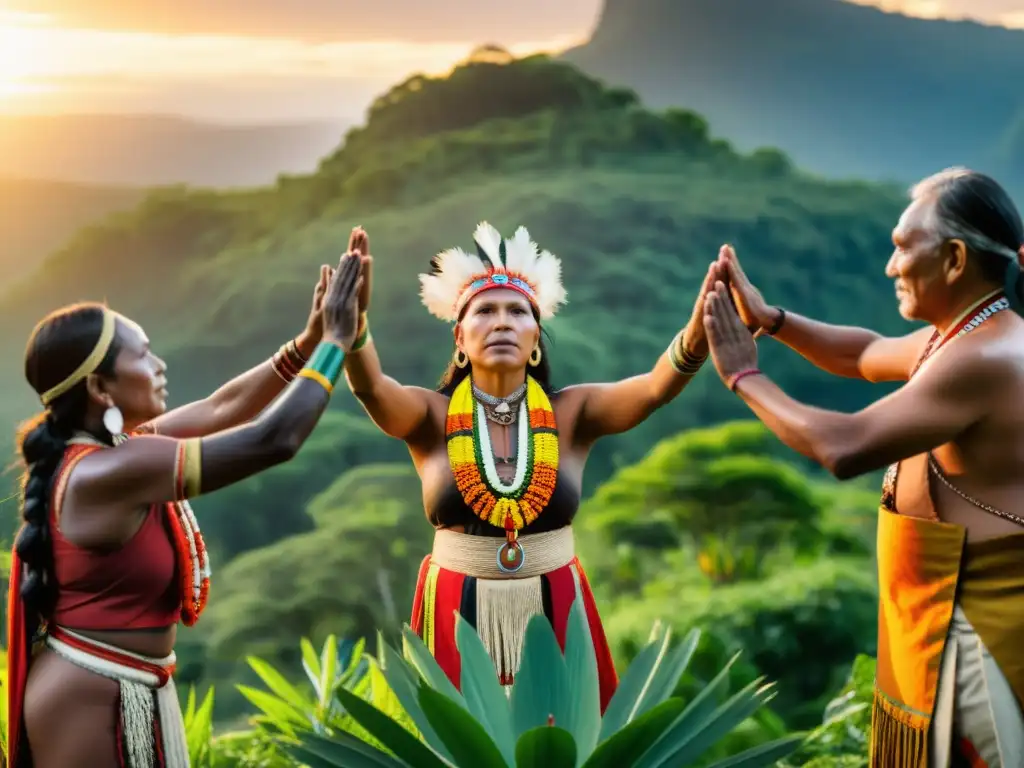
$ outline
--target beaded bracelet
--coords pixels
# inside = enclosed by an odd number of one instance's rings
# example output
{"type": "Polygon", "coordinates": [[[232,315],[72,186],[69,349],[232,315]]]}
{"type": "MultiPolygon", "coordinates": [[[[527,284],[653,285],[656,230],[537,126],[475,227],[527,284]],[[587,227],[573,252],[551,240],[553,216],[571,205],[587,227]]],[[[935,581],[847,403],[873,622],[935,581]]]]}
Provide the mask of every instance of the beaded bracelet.
{"type": "Polygon", "coordinates": [[[673,340],[668,351],[670,362],[675,371],[681,375],[692,376],[698,372],[706,360],[708,355],[699,356],[691,352],[686,346],[682,338],[681,330],[673,340]]]}
{"type": "Polygon", "coordinates": [[[307,360],[299,351],[296,341],[293,339],[283,345],[271,358],[271,364],[274,371],[285,383],[291,382],[298,374],[307,360]]]}
{"type": "Polygon", "coordinates": [[[727,386],[731,391],[735,392],[738,384],[741,380],[749,376],[759,375],[763,375],[761,371],[757,368],[752,368],[748,369],[742,370],[730,376],[727,381],[727,386]]]}
{"type": "Polygon", "coordinates": [[[341,374],[345,355],[344,350],[332,343],[320,342],[306,366],[301,369],[297,376],[310,379],[321,385],[329,394],[333,392],[333,388],[341,374]]]}

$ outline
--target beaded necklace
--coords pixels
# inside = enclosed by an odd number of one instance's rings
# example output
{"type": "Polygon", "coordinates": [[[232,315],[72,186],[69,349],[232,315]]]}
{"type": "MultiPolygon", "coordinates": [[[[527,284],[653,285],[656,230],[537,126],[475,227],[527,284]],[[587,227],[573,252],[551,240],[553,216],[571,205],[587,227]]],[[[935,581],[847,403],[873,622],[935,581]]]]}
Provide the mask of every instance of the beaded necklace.
{"type": "Polygon", "coordinates": [[[498,474],[491,443],[484,406],[474,398],[471,376],[467,376],[456,388],[450,400],[446,424],[446,439],[451,468],[458,488],[467,506],[481,519],[506,531],[506,541],[498,553],[498,567],[507,573],[521,569],[525,556],[517,532],[537,519],[549,503],[557,481],[559,458],[558,433],[550,400],[535,379],[528,377],[525,397],[520,402],[517,420],[518,444],[515,473],[510,484],[503,483],[498,474]]]}

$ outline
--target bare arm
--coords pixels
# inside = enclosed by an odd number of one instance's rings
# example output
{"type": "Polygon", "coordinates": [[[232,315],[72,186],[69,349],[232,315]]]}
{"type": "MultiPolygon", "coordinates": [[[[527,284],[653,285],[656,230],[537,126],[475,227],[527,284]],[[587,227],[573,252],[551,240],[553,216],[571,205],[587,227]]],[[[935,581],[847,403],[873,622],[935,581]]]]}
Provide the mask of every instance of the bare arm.
{"type": "Polygon", "coordinates": [[[571,388],[581,392],[583,400],[576,426],[576,440],[585,445],[603,436],[623,433],[639,425],[658,409],[675,399],[689,383],[700,366],[693,361],[706,358],[708,351],[707,340],[703,324],[704,296],[719,274],[719,268],[713,263],[709,268],[695,302],[691,317],[684,331],[673,339],[676,358],[684,365],[678,371],[672,361],[672,346],[659,357],[651,371],[612,383],[586,384],[571,388]]]}
{"type": "Polygon", "coordinates": [[[834,375],[876,382],[889,381],[906,381],[918,357],[924,349],[930,334],[930,329],[922,329],[902,337],[890,338],[864,328],[834,325],[813,320],[788,311],[782,316],[779,309],[768,305],[761,294],[745,274],[733,249],[724,245],[718,259],[721,273],[728,276],[728,287],[737,311],[746,327],[766,332],[782,323],[774,337],[820,368],[834,375]]]}
{"type": "Polygon", "coordinates": [[[323,300],[333,270],[326,265],[321,267],[320,276],[314,290],[312,310],[306,328],[294,341],[289,343],[270,359],[232,379],[205,398],[179,407],[151,421],[143,431],[151,431],[166,436],[184,438],[209,435],[238,425],[253,419],[283,391],[288,381],[274,369],[276,365],[298,370],[313,352],[323,333],[321,312],[323,300]]]}
{"type": "Polygon", "coordinates": [[[774,338],[792,349],[819,368],[835,375],[875,382],[907,380],[916,361],[924,349],[932,332],[931,328],[923,328],[901,337],[885,337],[873,331],[857,327],[833,325],[813,320],[787,311],[783,325],[774,338]]]}
{"type": "Polygon", "coordinates": [[[368,234],[360,227],[355,227],[350,235],[349,250],[361,253],[363,281],[359,297],[360,332],[354,349],[345,361],[345,375],[351,390],[371,419],[385,435],[406,441],[428,422],[430,401],[440,395],[423,388],[402,385],[394,379],[384,374],[369,328],[368,312],[372,291],[373,258],[370,254],[368,234]]]}
{"type": "Polygon", "coordinates": [[[673,368],[667,352],[660,357],[651,371],[616,382],[578,385],[566,389],[579,391],[583,400],[576,427],[576,442],[587,444],[601,437],[625,432],[639,425],[659,408],[672,401],[687,385],[694,376],[680,374],[673,368]]]}
{"type": "Polygon", "coordinates": [[[359,284],[360,264],[358,257],[345,254],[324,300],[325,341],[306,367],[277,400],[254,421],[201,438],[177,439],[157,435],[136,437],[112,449],[94,452],[80,462],[69,487],[77,505],[110,507],[132,511],[151,503],[192,497],[228,486],[292,458],[314,429],[329,400],[333,383],[340,375],[342,350],[352,345],[358,324],[356,296],[359,284]]]}
{"type": "Polygon", "coordinates": [[[117,506],[130,511],[149,504],[212,492],[245,479],[292,458],[313,430],[329,400],[329,394],[320,384],[305,378],[297,378],[278,401],[254,421],[204,437],[185,441],[160,435],[145,435],[131,439],[114,449],[95,452],[82,461],[76,469],[72,488],[76,505],[117,506]],[[195,493],[180,494],[176,480],[182,442],[191,442],[190,448],[199,452],[201,472],[195,493]]]}
{"type": "Polygon", "coordinates": [[[345,363],[345,375],[353,395],[358,399],[373,422],[388,436],[404,440],[415,434],[428,420],[430,399],[440,395],[427,389],[403,385],[384,374],[372,338],[368,338],[367,344],[347,357],[345,363]]]}
{"type": "Polygon", "coordinates": [[[788,396],[765,376],[750,376],[739,381],[735,390],[766,426],[791,448],[816,461],[840,479],[847,479],[882,468],[894,462],[929,451],[954,439],[987,414],[998,382],[1010,374],[1006,361],[988,358],[969,349],[966,354],[946,353],[899,390],[853,414],[844,414],[804,405],[788,396]]]}

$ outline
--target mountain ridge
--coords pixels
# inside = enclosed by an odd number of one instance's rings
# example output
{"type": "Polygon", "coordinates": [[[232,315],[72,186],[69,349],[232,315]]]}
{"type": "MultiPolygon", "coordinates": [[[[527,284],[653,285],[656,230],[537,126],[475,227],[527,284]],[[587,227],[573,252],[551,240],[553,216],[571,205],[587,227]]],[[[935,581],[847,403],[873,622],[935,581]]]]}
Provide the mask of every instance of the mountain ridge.
{"type": "MultiPolygon", "coordinates": [[[[770,4],[741,0],[636,0],[607,0],[590,42],[566,52],[564,59],[607,81],[632,88],[656,108],[682,103],[706,116],[716,130],[744,150],[767,144],[783,150],[801,167],[817,173],[906,182],[949,165],[968,165],[1000,174],[999,141],[1024,105],[1017,83],[1024,81],[1024,31],[970,21],[921,19],[836,0],[779,0],[770,4]]],[[[1011,185],[1024,184],[1015,174],[1011,185]]]]}
{"type": "Polygon", "coordinates": [[[272,183],[281,174],[313,172],[322,158],[336,148],[349,124],[329,121],[246,123],[222,123],[169,114],[126,113],[122,114],[76,113],[0,116],[0,176],[114,186],[158,186],[180,184],[215,187],[255,186],[272,183]]]}

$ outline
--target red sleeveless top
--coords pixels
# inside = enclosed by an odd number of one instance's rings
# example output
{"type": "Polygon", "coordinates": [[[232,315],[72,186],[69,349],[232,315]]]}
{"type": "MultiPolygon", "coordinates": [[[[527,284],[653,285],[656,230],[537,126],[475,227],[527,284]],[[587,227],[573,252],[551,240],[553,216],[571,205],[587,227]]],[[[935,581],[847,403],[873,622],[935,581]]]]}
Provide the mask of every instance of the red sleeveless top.
{"type": "Polygon", "coordinates": [[[54,567],[58,588],[57,604],[52,616],[53,623],[67,628],[100,631],[160,628],[177,624],[181,615],[181,596],[174,543],[168,528],[165,505],[159,504],[151,506],[142,525],[129,542],[115,550],[86,549],[69,542],[59,531],[60,510],[68,478],[76,463],[100,446],[75,444],[69,446],[54,479],[50,508],[51,533],[54,552],[54,567]]]}

